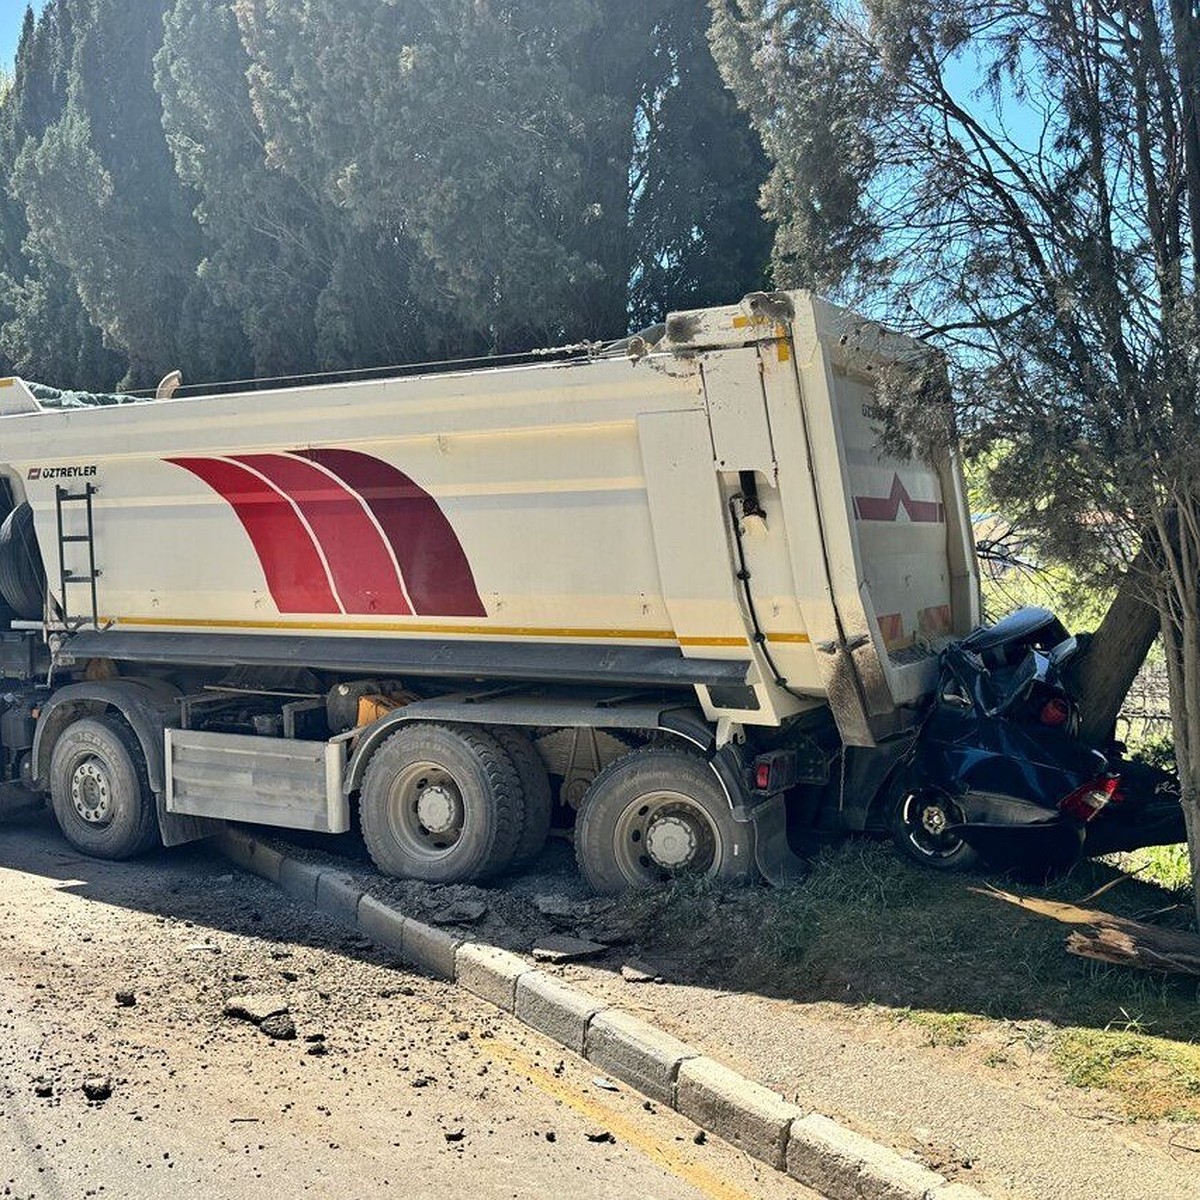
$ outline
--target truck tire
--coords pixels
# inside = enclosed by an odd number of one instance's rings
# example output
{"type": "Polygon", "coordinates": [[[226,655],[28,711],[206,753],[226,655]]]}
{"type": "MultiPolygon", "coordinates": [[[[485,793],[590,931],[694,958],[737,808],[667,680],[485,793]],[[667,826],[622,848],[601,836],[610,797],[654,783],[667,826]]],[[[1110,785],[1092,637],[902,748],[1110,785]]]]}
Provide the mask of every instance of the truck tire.
{"type": "Polygon", "coordinates": [[[512,860],[513,868],[525,867],[541,853],[550,830],[553,805],[553,799],[548,772],[542,759],[527,737],[516,729],[501,727],[491,731],[512,761],[520,778],[524,803],[524,815],[520,834],[512,860]]]}
{"type": "Polygon", "coordinates": [[[68,841],[79,851],[93,857],[116,860],[131,858],[154,847],[159,839],[156,802],[148,780],[144,757],[135,735],[121,719],[111,716],[80,718],[65,729],[54,746],[49,769],[51,804],[57,823],[68,841]]]}
{"type": "Polygon", "coordinates": [[[414,722],[393,733],[370,760],[360,794],[360,821],[364,841],[375,865],[383,874],[438,883],[464,882],[500,872],[509,866],[522,831],[523,811],[520,776],[496,738],[476,728],[414,722]]]}
{"type": "Polygon", "coordinates": [[[596,778],[583,799],[575,830],[575,849],[580,872],[597,893],[612,894],[651,886],[681,875],[700,875],[727,883],[747,883],[756,877],[752,826],[734,820],[728,799],[709,765],[696,754],[672,748],[644,748],[633,752],[608,765],[596,778]]]}
{"type": "Polygon", "coordinates": [[[28,503],[22,503],[11,511],[0,526],[0,595],[18,618],[35,621],[43,615],[46,589],[45,572],[35,534],[32,509],[28,503]]]}

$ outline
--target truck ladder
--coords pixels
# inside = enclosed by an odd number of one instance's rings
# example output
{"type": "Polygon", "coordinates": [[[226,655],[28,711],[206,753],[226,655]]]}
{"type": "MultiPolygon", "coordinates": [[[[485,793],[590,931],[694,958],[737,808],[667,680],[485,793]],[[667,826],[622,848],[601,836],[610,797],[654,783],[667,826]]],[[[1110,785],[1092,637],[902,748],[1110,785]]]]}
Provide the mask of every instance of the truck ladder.
{"type": "Polygon", "coordinates": [[[63,622],[69,628],[78,628],[86,622],[86,617],[71,617],[69,612],[68,589],[70,585],[85,584],[90,586],[91,622],[94,628],[99,628],[97,587],[96,582],[101,573],[96,567],[95,555],[93,497],[98,489],[89,482],[82,492],[73,492],[60,485],[56,486],[57,537],[59,550],[60,588],[63,622]],[[69,505],[85,504],[86,520],[86,534],[67,535],[64,526],[64,508],[69,505]],[[86,572],[77,572],[67,567],[67,546],[76,543],[87,544],[88,568],[86,572]]]}

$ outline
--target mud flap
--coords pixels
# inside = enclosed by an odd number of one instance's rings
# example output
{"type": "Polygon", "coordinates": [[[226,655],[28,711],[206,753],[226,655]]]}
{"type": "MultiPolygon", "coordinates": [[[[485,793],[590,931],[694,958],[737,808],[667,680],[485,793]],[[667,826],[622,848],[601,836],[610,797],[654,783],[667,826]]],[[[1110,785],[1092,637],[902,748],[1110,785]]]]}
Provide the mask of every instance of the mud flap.
{"type": "Polygon", "coordinates": [[[808,863],[792,850],[788,841],[785,799],[780,793],[754,809],[750,815],[755,831],[755,852],[757,865],[764,878],[773,886],[782,886],[800,881],[808,872],[808,863]]]}
{"type": "Polygon", "coordinates": [[[156,792],[155,796],[160,833],[163,845],[169,848],[216,835],[225,827],[225,822],[218,819],[167,812],[165,792],[156,792]]]}

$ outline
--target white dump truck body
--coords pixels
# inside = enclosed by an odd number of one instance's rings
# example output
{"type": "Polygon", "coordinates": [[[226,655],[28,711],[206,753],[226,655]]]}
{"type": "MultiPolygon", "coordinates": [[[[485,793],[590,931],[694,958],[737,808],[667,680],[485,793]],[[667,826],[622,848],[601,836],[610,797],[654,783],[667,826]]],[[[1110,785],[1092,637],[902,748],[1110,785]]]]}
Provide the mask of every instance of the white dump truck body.
{"type": "Polygon", "coordinates": [[[872,407],[877,371],[917,353],[915,345],[804,293],[672,316],[660,342],[587,360],[182,398],[101,408],[43,410],[19,380],[0,388],[3,471],[16,495],[29,500],[48,581],[47,630],[78,658],[304,662],[350,667],[366,643],[404,672],[498,678],[567,677],[689,682],[707,718],[725,727],[777,725],[807,707],[830,704],[844,742],[869,746],[933,683],[937,648],[978,622],[978,586],[969,518],[957,462],[904,461],[881,453],[872,407]]]}

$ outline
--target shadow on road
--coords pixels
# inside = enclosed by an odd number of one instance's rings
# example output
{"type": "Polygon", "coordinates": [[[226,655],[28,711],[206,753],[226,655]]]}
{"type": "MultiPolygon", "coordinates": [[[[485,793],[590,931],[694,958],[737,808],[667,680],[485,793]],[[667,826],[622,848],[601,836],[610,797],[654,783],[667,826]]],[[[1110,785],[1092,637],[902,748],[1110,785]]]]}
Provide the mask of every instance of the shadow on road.
{"type": "Polygon", "coordinates": [[[391,951],[375,946],[351,929],[312,908],[296,902],[272,884],[238,871],[205,841],[153,852],[132,862],[109,862],[82,856],[64,840],[48,812],[6,819],[0,823],[0,871],[13,870],[54,881],[59,889],[97,903],[148,913],[195,929],[190,944],[219,943],[212,935],[219,933],[255,938],[282,948],[295,942],[387,965],[402,966],[391,951]]]}

